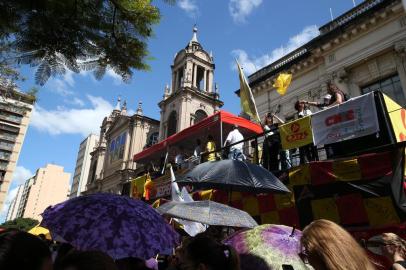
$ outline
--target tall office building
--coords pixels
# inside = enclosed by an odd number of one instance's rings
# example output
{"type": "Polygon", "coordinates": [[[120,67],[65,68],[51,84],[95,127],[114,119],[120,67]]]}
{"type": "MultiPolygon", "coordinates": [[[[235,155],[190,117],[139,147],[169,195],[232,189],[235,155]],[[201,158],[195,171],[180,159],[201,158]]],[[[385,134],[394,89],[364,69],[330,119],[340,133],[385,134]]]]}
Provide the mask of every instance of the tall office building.
{"type": "Polygon", "coordinates": [[[5,200],[12,178],[22,146],[30,119],[35,97],[32,96],[6,86],[0,81],[0,209],[1,209],[5,200]]]}
{"type": "Polygon", "coordinates": [[[99,137],[94,134],[90,134],[86,139],[81,142],[78,153],[76,165],[72,183],[71,188],[70,199],[81,195],[82,192],[85,191],[86,186],[89,172],[90,169],[91,157],[90,153],[93,151],[98,141],[99,137]]]}
{"type": "Polygon", "coordinates": [[[41,220],[42,218],[40,215],[47,207],[65,201],[68,197],[69,191],[70,173],[64,172],[64,168],[60,166],[51,164],[47,164],[44,168],[40,168],[37,170],[36,175],[29,179],[25,182],[16,218],[19,217],[31,218],[41,220]]]}
{"type": "Polygon", "coordinates": [[[9,206],[8,213],[7,211],[6,221],[12,220],[16,218],[17,218],[18,209],[22,198],[24,188],[24,184],[22,184],[17,187],[17,191],[16,195],[11,202],[9,206]]]}

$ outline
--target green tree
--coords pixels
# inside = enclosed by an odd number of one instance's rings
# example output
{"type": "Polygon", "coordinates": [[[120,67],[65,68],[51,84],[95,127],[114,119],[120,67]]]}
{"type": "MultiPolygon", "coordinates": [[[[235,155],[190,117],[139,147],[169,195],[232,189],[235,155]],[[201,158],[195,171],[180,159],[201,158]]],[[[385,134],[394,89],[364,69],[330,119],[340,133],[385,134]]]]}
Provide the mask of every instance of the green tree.
{"type": "MultiPolygon", "coordinates": [[[[35,78],[37,84],[43,85],[51,76],[64,74],[67,69],[77,73],[82,70],[93,71],[96,78],[101,79],[108,68],[112,68],[125,81],[130,81],[134,69],[139,70],[148,70],[148,54],[146,41],[153,35],[152,27],[160,21],[160,13],[158,8],[152,4],[152,0],[19,0],[12,1],[0,1],[0,44],[7,44],[5,53],[1,54],[0,62],[6,62],[16,64],[27,64],[33,67],[37,67],[35,78]]],[[[163,0],[172,4],[175,0],[163,0]]]]}
{"type": "Polygon", "coordinates": [[[12,228],[21,230],[26,231],[28,231],[34,227],[39,224],[39,221],[31,218],[16,218],[16,219],[8,221],[0,225],[0,227],[5,228],[12,228]]]}

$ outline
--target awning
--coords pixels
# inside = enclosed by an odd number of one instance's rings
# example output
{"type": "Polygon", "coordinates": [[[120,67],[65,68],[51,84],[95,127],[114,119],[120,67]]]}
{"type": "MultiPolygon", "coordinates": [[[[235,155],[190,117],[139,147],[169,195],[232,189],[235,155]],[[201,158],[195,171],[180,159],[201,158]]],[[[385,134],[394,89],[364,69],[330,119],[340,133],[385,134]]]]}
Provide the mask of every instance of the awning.
{"type": "Polygon", "coordinates": [[[202,141],[202,149],[206,141],[208,135],[212,135],[216,142],[218,149],[224,143],[220,143],[221,133],[221,128],[222,126],[223,138],[223,142],[229,131],[231,131],[233,125],[238,125],[240,131],[244,136],[246,138],[257,134],[261,134],[263,131],[261,126],[241,117],[237,116],[225,111],[220,111],[204,119],[198,123],[183,130],[148,148],[143,151],[136,154],[133,158],[134,161],[140,163],[145,163],[152,160],[156,160],[163,157],[170,146],[181,146],[186,151],[188,150],[192,152],[196,144],[196,140],[199,139],[202,141]]]}

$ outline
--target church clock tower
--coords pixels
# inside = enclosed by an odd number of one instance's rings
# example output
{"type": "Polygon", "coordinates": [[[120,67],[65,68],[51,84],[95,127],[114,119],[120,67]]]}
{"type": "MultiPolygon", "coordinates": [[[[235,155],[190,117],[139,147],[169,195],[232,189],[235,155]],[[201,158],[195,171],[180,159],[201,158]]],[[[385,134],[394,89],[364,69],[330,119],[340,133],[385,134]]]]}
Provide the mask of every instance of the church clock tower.
{"type": "Polygon", "coordinates": [[[193,34],[192,38],[184,49],[180,50],[175,56],[173,65],[171,66],[172,74],[172,81],[171,86],[166,85],[163,100],[158,104],[161,110],[160,133],[160,141],[196,123],[219,110],[223,103],[219,98],[219,93],[213,82],[215,65],[214,64],[212,55],[205,51],[197,39],[197,29],[195,25],[193,29],[193,34]]]}

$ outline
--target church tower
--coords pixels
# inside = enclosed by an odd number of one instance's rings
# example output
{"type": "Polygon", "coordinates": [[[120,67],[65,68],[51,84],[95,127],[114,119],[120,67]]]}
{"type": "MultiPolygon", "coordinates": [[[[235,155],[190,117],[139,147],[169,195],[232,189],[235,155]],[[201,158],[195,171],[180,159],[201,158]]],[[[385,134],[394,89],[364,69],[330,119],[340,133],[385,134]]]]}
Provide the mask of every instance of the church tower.
{"type": "Polygon", "coordinates": [[[171,66],[172,74],[172,81],[171,86],[166,85],[163,100],[158,104],[161,110],[160,133],[160,141],[200,121],[206,117],[218,111],[223,104],[219,99],[219,94],[213,82],[215,65],[213,61],[213,56],[205,51],[197,39],[197,29],[195,25],[193,29],[193,34],[192,38],[184,49],[180,50],[175,56],[173,65],[171,66]]]}

